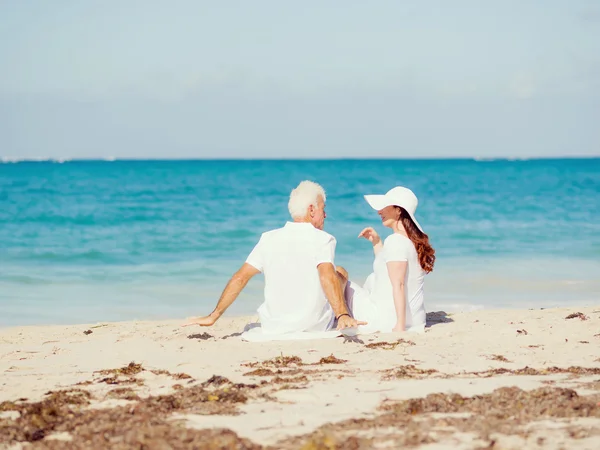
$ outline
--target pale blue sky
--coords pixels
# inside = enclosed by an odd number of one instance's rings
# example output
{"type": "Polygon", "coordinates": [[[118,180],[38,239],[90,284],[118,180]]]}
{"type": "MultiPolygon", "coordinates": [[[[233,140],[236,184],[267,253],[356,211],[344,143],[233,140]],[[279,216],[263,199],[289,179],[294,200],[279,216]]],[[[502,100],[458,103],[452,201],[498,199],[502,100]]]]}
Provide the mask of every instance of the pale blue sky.
{"type": "Polygon", "coordinates": [[[600,155],[600,21],[600,0],[518,0],[490,1],[460,0],[292,1],[104,0],[0,0],[0,156],[25,157],[260,157],[416,157],[600,155]]]}

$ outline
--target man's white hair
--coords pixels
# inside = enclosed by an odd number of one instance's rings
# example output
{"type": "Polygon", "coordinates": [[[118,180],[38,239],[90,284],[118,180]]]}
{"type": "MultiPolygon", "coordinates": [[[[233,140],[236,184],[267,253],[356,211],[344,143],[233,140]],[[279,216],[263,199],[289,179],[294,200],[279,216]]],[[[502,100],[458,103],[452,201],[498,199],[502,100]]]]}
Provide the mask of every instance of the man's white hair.
{"type": "Polygon", "coordinates": [[[288,207],[290,214],[293,219],[298,219],[303,218],[307,215],[307,211],[310,205],[317,206],[319,196],[321,196],[324,203],[326,200],[326,195],[324,189],[318,183],[306,180],[300,183],[296,188],[291,191],[288,207]]]}

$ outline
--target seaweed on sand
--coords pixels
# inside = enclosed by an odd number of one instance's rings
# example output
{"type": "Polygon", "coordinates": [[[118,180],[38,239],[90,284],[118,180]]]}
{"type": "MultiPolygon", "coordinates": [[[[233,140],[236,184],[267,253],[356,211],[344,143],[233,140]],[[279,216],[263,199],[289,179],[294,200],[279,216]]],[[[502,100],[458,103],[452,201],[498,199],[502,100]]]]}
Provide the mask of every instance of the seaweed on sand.
{"type": "Polygon", "coordinates": [[[483,371],[475,371],[458,373],[452,374],[439,372],[433,369],[421,369],[413,365],[406,365],[390,369],[383,370],[383,380],[388,380],[400,378],[421,378],[429,376],[436,378],[443,378],[473,376],[477,377],[486,378],[492,377],[498,375],[517,375],[540,376],[554,374],[570,374],[576,376],[600,375],[600,367],[593,367],[589,368],[577,366],[573,366],[566,368],[555,367],[555,366],[545,368],[537,369],[528,366],[517,369],[510,369],[502,367],[490,369],[483,371]]]}
{"type": "MultiPolygon", "coordinates": [[[[286,449],[296,448],[317,449],[348,449],[373,448],[394,443],[394,449],[437,442],[456,432],[469,433],[493,446],[496,441],[490,435],[495,434],[528,436],[527,424],[549,418],[595,417],[600,419],[600,396],[581,397],[571,389],[543,387],[532,391],[524,391],[515,387],[499,388],[489,394],[470,397],[463,397],[457,394],[434,393],[426,397],[382,404],[380,415],[372,418],[354,419],[328,424],[307,435],[289,438],[277,443],[277,448],[286,449]],[[367,431],[371,437],[362,439],[355,435],[364,436],[367,431]],[[350,441],[349,436],[354,436],[354,441],[350,441]]],[[[584,437],[595,431],[568,429],[569,434],[575,433],[577,437],[584,437]]]]}
{"type": "Polygon", "coordinates": [[[110,385],[127,384],[131,384],[142,385],[144,384],[143,380],[136,379],[135,377],[131,377],[127,379],[124,379],[114,376],[110,377],[105,377],[98,380],[96,381],[99,383],[105,383],[110,385]]]}
{"type": "Polygon", "coordinates": [[[403,344],[408,346],[412,346],[417,345],[413,341],[407,340],[401,338],[394,342],[387,342],[385,341],[366,344],[365,347],[371,349],[376,349],[393,350],[399,345],[403,344]]]}
{"type": "Polygon", "coordinates": [[[140,400],[140,398],[133,389],[129,388],[118,388],[112,390],[108,392],[107,397],[108,398],[128,400],[140,400]]]}
{"type": "Polygon", "coordinates": [[[526,367],[519,369],[496,368],[478,372],[467,372],[466,374],[482,377],[490,377],[496,375],[512,374],[513,375],[538,375],[559,374],[563,373],[577,375],[595,375],[600,374],[600,368],[594,367],[588,368],[577,366],[573,366],[566,368],[561,368],[553,366],[547,368],[537,369],[526,366],[526,367]]]}
{"type": "Polygon", "coordinates": [[[590,318],[584,314],[580,312],[576,312],[578,313],[572,313],[565,317],[565,319],[571,319],[578,318],[581,320],[587,320],[590,318]]]}
{"type": "Polygon", "coordinates": [[[245,363],[241,365],[252,368],[257,367],[263,367],[286,368],[292,366],[300,366],[305,365],[300,357],[296,356],[285,356],[281,355],[281,356],[273,358],[268,360],[257,362],[245,363]]]}
{"type": "Polygon", "coordinates": [[[103,375],[108,375],[95,381],[98,383],[105,383],[110,385],[127,384],[132,384],[143,385],[144,381],[136,378],[134,376],[146,370],[141,365],[134,362],[130,362],[127,366],[115,369],[106,369],[94,372],[103,375]],[[122,378],[127,377],[129,378],[122,378]]]}
{"type": "Polygon", "coordinates": [[[347,362],[347,360],[340,359],[331,354],[330,356],[324,357],[319,360],[319,362],[312,364],[314,365],[335,364],[342,364],[347,362]]]}
{"type": "Polygon", "coordinates": [[[332,354],[326,357],[323,357],[317,362],[309,364],[303,362],[298,356],[283,356],[260,362],[254,362],[242,364],[244,366],[254,368],[254,370],[244,373],[245,376],[257,376],[264,377],[273,376],[279,378],[282,376],[289,376],[301,374],[303,378],[307,380],[306,375],[317,373],[318,371],[305,370],[304,367],[311,366],[315,366],[331,364],[344,364],[348,360],[339,359],[332,354]]]}
{"type": "Polygon", "coordinates": [[[193,379],[191,378],[193,377],[188,374],[184,373],[172,373],[167,370],[163,369],[158,369],[154,370],[149,371],[156,375],[166,375],[171,377],[177,380],[188,379],[193,379]]]}
{"type": "Polygon", "coordinates": [[[145,370],[140,363],[138,364],[132,361],[128,365],[121,368],[115,369],[111,369],[96,371],[102,375],[106,375],[121,376],[119,375],[130,376],[136,375],[145,370]]]}
{"type": "Polygon", "coordinates": [[[71,390],[49,391],[41,401],[32,403],[22,403],[6,402],[0,403],[0,411],[17,411],[21,414],[15,421],[9,421],[4,419],[0,420],[0,442],[21,441],[35,441],[43,438],[59,424],[74,414],[73,406],[88,405],[92,395],[87,391],[79,389],[69,389],[71,390]]]}
{"type": "Polygon", "coordinates": [[[487,359],[497,361],[510,363],[513,362],[509,360],[504,356],[499,354],[495,354],[487,357],[487,359]]]}
{"type": "MultiPolygon", "coordinates": [[[[22,404],[5,402],[0,405],[3,409],[20,411],[20,415],[16,420],[0,419],[0,443],[36,442],[51,434],[61,432],[71,435],[70,449],[102,448],[130,449],[167,447],[176,449],[189,448],[225,448],[256,449],[261,448],[227,430],[189,430],[168,419],[171,413],[221,414],[237,414],[236,405],[246,402],[257,385],[235,384],[223,377],[214,377],[203,384],[181,389],[170,395],[152,396],[138,401],[132,405],[100,409],[85,409],[91,397],[88,391],[76,390],[51,392],[40,402],[22,404]]],[[[44,448],[64,448],[66,443],[44,440],[44,448]]]]}
{"type": "Polygon", "coordinates": [[[208,333],[204,332],[205,333],[191,334],[186,337],[189,339],[194,339],[199,341],[203,340],[207,340],[212,338],[215,336],[213,336],[208,333]]]}
{"type": "Polygon", "coordinates": [[[404,365],[406,366],[401,366],[385,371],[384,380],[398,379],[413,378],[422,378],[432,374],[438,374],[439,372],[433,369],[421,369],[413,365],[404,365]]]}

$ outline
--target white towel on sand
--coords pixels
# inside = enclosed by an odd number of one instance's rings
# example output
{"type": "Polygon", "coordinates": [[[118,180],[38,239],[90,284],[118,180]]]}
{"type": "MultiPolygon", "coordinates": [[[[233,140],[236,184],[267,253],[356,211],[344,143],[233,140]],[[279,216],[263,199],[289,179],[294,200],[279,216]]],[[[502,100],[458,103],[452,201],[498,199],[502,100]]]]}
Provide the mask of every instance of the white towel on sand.
{"type": "Polygon", "coordinates": [[[267,334],[263,333],[260,325],[253,324],[252,328],[247,327],[241,336],[242,340],[253,342],[281,341],[288,340],[300,340],[323,339],[329,339],[339,337],[343,335],[348,336],[353,336],[357,335],[357,329],[353,328],[345,329],[341,331],[336,330],[332,330],[317,332],[297,332],[281,334],[267,334]]]}
{"type": "MultiPolygon", "coordinates": [[[[357,328],[350,328],[339,331],[337,330],[331,330],[319,332],[297,332],[282,334],[264,334],[259,324],[249,324],[245,329],[241,336],[242,340],[250,342],[263,342],[276,341],[299,340],[328,339],[344,336],[350,337],[360,335],[373,334],[373,332],[361,332],[361,327],[357,328]]],[[[409,332],[424,333],[424,326],[418,326],[406,330],[409,332]]],[[[399,334],[394,333],[394,335],[400,337],[399,334]]]]}

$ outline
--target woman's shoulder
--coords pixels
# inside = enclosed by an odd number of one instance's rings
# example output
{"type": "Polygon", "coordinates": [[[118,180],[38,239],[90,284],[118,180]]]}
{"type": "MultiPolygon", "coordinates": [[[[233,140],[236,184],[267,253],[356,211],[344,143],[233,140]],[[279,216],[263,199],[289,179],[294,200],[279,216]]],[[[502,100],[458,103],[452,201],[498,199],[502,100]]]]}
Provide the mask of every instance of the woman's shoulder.
{"type": "Polygon", "coordinates": [[[384,246],[388,243],[392,243],[395,245],[411,245],[412,247],[412,242],[408,237],[398,233],[393,233],[386,238],[385,238],[384,242],[384,246]]]}
{"type": "Polygon", "coordinates": [[[384,251],[387,258],[394,254],[397,258],[401,255],[408,258],[411,254],[413,256],[416,251],[415,247],[411,240],[407,237],[400,234],[394,233],[386,238],[384,242],[384,251]]]}

